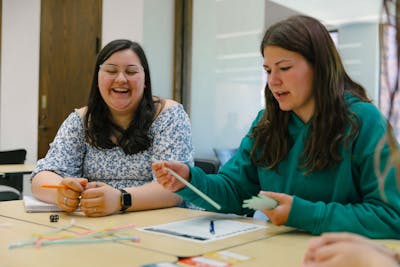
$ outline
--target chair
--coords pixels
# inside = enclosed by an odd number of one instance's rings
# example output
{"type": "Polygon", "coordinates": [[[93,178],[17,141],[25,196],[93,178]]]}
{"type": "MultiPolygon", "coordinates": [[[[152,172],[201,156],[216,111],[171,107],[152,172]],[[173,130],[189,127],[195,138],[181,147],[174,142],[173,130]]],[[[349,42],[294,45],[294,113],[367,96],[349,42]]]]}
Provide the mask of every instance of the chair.
{"type": "MultiPolygon", "coordinates": [[[[3,174],[0,178],[0,201],[15,200],[21,199],[22,194],[23,190],[23,174],[3,174]]],[[[0,164],[24,164],[26,157],[26,153],[27,153],[25,149],[16,149],[14,150],[0,151],[0,164]]]]}
{"type": "Polygon", "coordinates": [[[220,168],[234,155],[237,150],[237,148],[233,148],[221,149],[214,148],[213,150],[218,160],[219,160],[220,168]]]}
{"type": "Polygon", "coordinates": [[[219,166],[219,161],[216,159],[210,158],[204,159],[206,158],[195,158],[194,161],[194,165],[202,169],[205,173],[210,174],[214,174],[218,172],[219,166]]]}

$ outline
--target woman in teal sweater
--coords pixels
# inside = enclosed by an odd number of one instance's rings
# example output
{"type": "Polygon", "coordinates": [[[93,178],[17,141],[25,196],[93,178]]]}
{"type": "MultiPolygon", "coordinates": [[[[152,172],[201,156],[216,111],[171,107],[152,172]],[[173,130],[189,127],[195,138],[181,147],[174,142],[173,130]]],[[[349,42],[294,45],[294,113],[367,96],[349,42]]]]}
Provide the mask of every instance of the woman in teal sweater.
{"type": "MultiPolygon", "coordinates": [[[[348,231],[375,238],[400,238],[400,196],[396,186],[394,168],[389,173],[385,184],[386,202],[380,194],[374,164],[375,147],[386,131],[386,120],[379,111],[369,100],[363,87],[352,80],[345,71],[342,62],[328,31],[318,20],[305,16],[295,16],[271,26],[266,32],[261,43],[261,53],[264,59],[263,66],[267,73],[265,92],[266,109],[259,112],[248,133],[243,139],[236,153],[226,165],[216,175],[206,175],[201,169],[176,162],[154,163],[152,167],[160,183],[166,188],[177,193],[186,200],[206,209],[216,211],[213,207],[169,173],[168,168],[176,172],[221,205],[221,212],[241,214],[247,214],[252,211],[242,207],[243,201],[260,193],[276,200],[279,204],[275,209],[262,210],[274,224],[291,226],[317,234],[336,231],[348,231]]],[[[388,161],[389,150],[386,145],[379,156],[383,165],[388,161]]]]}

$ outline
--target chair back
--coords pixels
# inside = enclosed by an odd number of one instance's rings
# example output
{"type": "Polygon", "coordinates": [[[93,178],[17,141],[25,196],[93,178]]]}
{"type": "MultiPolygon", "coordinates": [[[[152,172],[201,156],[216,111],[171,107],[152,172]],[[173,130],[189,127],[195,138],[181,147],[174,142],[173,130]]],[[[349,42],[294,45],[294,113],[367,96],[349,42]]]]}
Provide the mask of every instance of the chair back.
{"type": "Polygon", "coordinates": [[[220,166],[221,167],[234,155],[237,150],[237,148],[214,148],[213,150],[218,160],[219,160],[220,166]]]}
{"type": "Polygon", "coordinates": [[[24,149],[18,149],[14,150],[0,151],[0,164],[22,164],[25,162],[26,156],[27,151],[24,149]]]}
{"type": "Polygon", "coordinates": [[[210,159],[200,158],[195,158],[194,161],[194,165],[202,169],[205,173],[210,174],[214,174],[218,172],[219,166],[219,161],[216,159],[208,158],[210,159]]]}

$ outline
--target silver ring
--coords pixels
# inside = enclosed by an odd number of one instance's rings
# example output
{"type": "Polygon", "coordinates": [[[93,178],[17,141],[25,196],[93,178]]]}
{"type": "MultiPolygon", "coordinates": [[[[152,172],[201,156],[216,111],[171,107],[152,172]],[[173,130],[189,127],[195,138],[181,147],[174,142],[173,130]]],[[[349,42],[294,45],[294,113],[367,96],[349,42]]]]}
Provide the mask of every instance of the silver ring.
{"type": "Polygon", "coordinates": [[[98,182],[96,182],[95,185],[96,188],[99,187],[98,182]]]}
{"type": "Polygon", "coordinates": [[[67,205],[68,198],[66,197],[64,197],[63,201],[64,199],[64,205],[67,205]]]}

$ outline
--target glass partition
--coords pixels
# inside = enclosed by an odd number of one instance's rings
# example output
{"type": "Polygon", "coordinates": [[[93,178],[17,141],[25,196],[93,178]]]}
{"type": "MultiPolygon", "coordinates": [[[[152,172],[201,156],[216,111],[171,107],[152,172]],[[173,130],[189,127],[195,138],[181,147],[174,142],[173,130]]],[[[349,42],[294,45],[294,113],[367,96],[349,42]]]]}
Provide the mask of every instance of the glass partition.
{"type": "Polygon", "coordinates": [[[193,139],[197,157],[206,157],[214,155],[213,148],[237,148],[242,138],[247,132],[258,111],[264,107],[262,94],[265,82],[265,73],[262,68],[263,60],[259,51],[259,47],[265,26],[265,0],[244,1],[238,0],[195,0],[193,4],[192,78],[191,89],[191,101],[190,114],[192,123],[193,139]]]}

